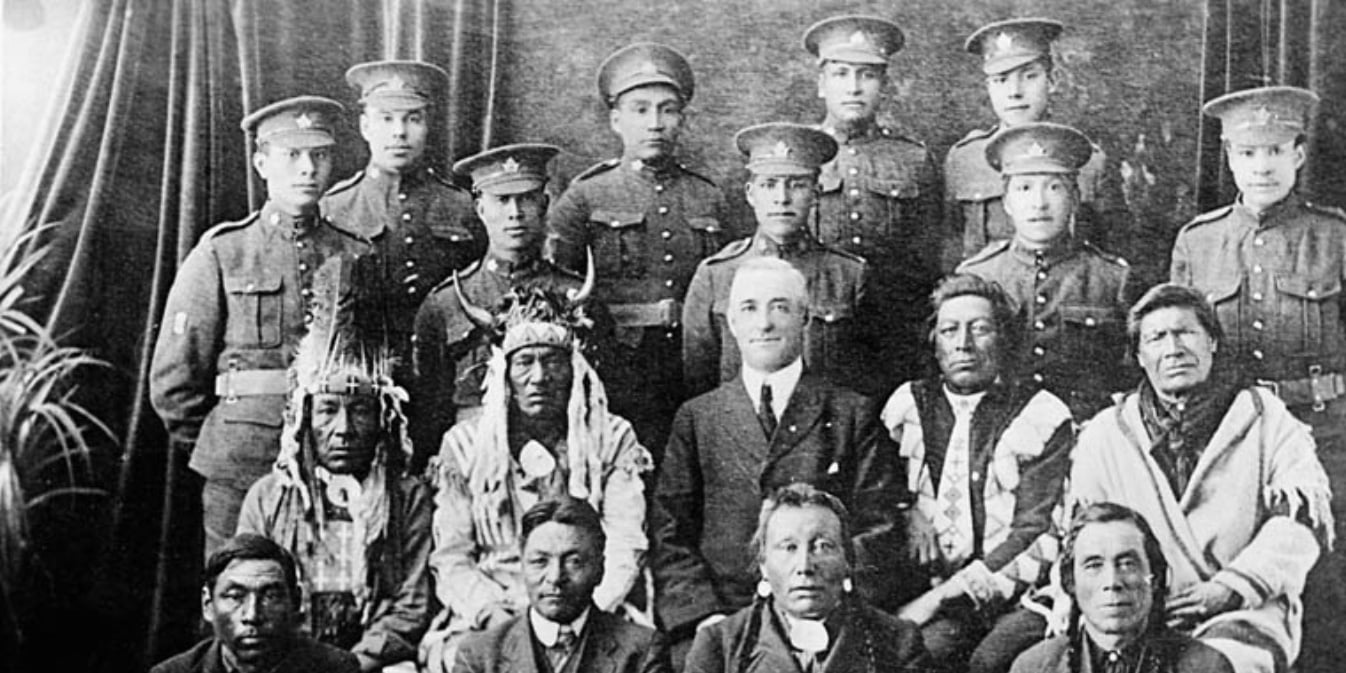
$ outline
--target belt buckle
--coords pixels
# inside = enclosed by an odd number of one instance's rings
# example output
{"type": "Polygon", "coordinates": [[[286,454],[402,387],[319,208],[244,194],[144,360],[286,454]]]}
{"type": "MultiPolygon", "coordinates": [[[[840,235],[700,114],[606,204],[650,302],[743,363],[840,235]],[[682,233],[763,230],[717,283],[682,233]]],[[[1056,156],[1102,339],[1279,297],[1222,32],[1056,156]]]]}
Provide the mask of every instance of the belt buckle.
{"type": "Polygon", "coordinates": [[[1338,398],[1339,394],[1333,385],[1333,376],[1324,377],[1321,364],[1309,366],[1310,388],[1313,398],[1312,410],[1316,412],[1322,412],[1325,408],[1326,402],[1338,398]]]}
{"type": "Polygon", "coordinates": [[[237,361],[231,360],[228,368],[223,376],[225,392],[225,402],[232,405],[238,401],[238,396],[235,389],[233,375],[237,368],[237,361]]]}

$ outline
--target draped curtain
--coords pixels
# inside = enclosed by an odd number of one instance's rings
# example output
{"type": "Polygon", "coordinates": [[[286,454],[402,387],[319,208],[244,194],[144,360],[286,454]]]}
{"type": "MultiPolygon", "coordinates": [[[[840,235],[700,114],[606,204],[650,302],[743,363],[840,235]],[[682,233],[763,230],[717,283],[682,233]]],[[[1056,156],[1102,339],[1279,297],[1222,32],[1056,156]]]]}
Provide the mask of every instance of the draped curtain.
{"type": "Polygon", "coordinates": [[[49,250],[25,286],[29,310],[71,345],[86,347],[113,366],[81,380],[80,399],[113,427],[120,444],[99,453],[94,481],[109,493],[107,498],[72,498],[35,514],[33,550],[42,562],[46,598],[26,627],[28,663],[40,662],[45,670],[143,671],[153,662],[185,648],[198,636],[200,555],[199,486],[183,455],[169,454],[162,426],[148,403],[147,370],[165,299],[179,263],[210,225],[244,216],[264,199],[263,185],[251,175],[250,149],[238,124],[246,112],[282,98],[302,94],[326,95],[347,104],[351,114],[341,134],[333,175],[341,177],[360,169],[367,157],[356,128],[354,96],[344,82],[344,71],[355,62],[388,58],[425,60],[446,68],[452,79],[429,143],[440,167],[489,144],[493,131],[501,9],[494,0],[102,0],[84,4],[67,72],[55,83],[57,104],[0,222],[0,232],[38,232],[26,245],[49,250]]]}
{"type": "MultiPolygon", "coordinates": [[[[1308,140],[1308,165],[1300,174],[1300,190],[1319,202],[1340,207],[1346,206],[1346,182],[1339,177],[1346,160],[1346,138],[1342,132],[1346,119],[1346,57],[1346,5],[1335,0],[1205,0],[1207,14],[1203,50],[1202,102],[1233,91],[1264,85],[1292,85],[1312,89],[1322,98],[1308,140]]],[[[1202,212],[1232,202],[1238,193],[1222,157],[1219,121],[1202,115],[1197,166],[1198,203],[1202,212]]]]}

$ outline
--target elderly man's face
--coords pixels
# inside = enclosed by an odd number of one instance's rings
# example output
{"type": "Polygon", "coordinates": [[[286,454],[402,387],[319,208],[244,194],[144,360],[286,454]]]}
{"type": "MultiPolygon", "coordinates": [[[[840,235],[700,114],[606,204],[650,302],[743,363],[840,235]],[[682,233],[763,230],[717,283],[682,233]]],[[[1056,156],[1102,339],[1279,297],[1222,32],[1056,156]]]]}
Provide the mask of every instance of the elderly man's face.
{"type": "Polygon", "coordinates": [[[1146,627],[1154,600],[1152,571],[1145,553],[1143,534],[1133,523],[1122,521],[1087,524],[1076,537],[1074,553],[1075,600],[1079,606],[1087,628],[1097,635],[1120,636],[1138,636],[1146,627]]]}
{"type": "Polygon", "coordinates": [[[1011,176],[1007,182],[1002,206],[1013,223],[1016,241],[1030,249],[1046,248],[1066,234],[1075,211],[1077,195],[1074,186],[1075,176],[1071,174],[1027,174],[1011,176]]]}
{"type": "Polygon", "coordinates": [[[727,317],[731,334],[735,337],[744,362],[755,370],[770,373],[789,365],[802,354],[805,323],[807,316],[805,300],[789,275],[783,272],[751,271],[739,275],[732,283],[727,317]]]}
{"type": "Polygon", "coordinates": [[[429,127],[426,109],[400,110],[391,110],[370,106],[361,114],[359,123],[361,134],[368,144],[371,163],[389,172],[400,172],[414,166],[425,153],[429,127]]]}
{"type": "Polygon", "coordinates": [[[684,104],[680,93],[674,87],[663,84],[653,84],[635,88],[622,93],[610,113],[610,124],[613,131],[622,139],[625,158],[646,161],[656,161],[671,156],[675,150],[684,119],[684,104]]]}
{"type": "Polygon", "coordinates": [[[886,70],[882,65],[852,63],[840,61],[827,61],[821,67],[818,80],[818,96],[825,101],[828,119],[843,124],[853,124],[873,121],[879,109],[880,96],[886,77],[886,70]]]}
{"type": "Polygon", "coordinates": [[[849,576],[850,568],[845,555],[845,541],[842,536],[842,525],[836,514],[828,508],[812,505],[801,507],[780,507],[768,519],[760,570],[770,585],[775,604],[789,616],[805,619],[824,619],[841,603],[844,592],[844,580],[849,576]]]}
{"type": "Polygon", "coordinates": [[[964,394],[979,392],[990,386],[999,374],[999,335],[991,302],[982,296],[962,295],[944,301],[940,306],[936,317],[934,346],[936,357],[947,385],[957,393],[964,394]]]}
{"type": "Polygon", "coordinates": [[[313,396],[311,425],[314,441],[316,458],[321,465],[334,474],[350,474],[362,479],[367,475],[375,456],[380,430],[380,402],[373,394],[354,394],[318,393],[313,396]]]}
{"type": "Polygon", "coordinates": [[[805,231],[812,208],[817,198],[817,178],[813,175],[753,175],[745,187],[746,197],[754,211],[759,233],[776,242],[781,243],[796,238],[805,231]]]}
{"type": "Polygon", "coordinates": [[[518,412],[529,418],[556,418],[565,416],[573,375],[570,351],[545,344],[521,347],[508,357],[508,376],[510,383],[513,403],[518,412]]]}
{"type": "Polygon", "coordinates": [[[603,577],[604,555],[596,537],[578,526],[549,521],[532,530],[523,544],[524,578],[532,607],[545,618],[560,623],[569,623],[576,619],[591,602],[593,591],[603,577]]]}
{"type": "Polygon", "coordinates": [[[1201,324],[1194,310],[1183,307],[1166,307],[1147,313],[1140,321],[1137,359],[1154,389],[1161,397],[1171,401],[1180,397],[1203,383],[1209,378],[1218,344],[1201,324]]]}
{"type": "Polygon", "coordinates": [[[232,561],[217,578],[213,587],[202,587],[202,618],[212,625],[215,636],[224,649],[226,660],[231,659],[237,669],[246,672],[265,670],[284,657],[293,635],[296,612],[294,598],[290,594],[281,565],[273,560],[243,559],[232,561]]]}

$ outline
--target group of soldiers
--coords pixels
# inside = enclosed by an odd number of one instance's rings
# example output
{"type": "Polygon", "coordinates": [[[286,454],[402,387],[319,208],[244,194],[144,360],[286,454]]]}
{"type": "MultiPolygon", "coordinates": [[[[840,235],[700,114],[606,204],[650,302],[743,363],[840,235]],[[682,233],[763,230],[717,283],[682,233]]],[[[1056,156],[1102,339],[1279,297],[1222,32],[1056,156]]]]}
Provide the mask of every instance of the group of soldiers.
{"type": "MultiPolygon", "coordinates": [[[[663,44],[634,43],[601,64],[597,85],[624,153],[580,173],[552,204],[547,167],[561,149],[536,142],[495,147],[454,163],[451,177],[432,170],[425,152],[448,76],[432,63],[366,62],[348,70],[370,159],[364,171],[331,185],[333,140],[345,108],[331,99],[302,95],[258,109],[243,120],[269,198],[256,214],[211,228],[182,264],[168,299],[152,365],[151,401],[203,484],[207,610],[223,572],[245,561],[236,533],[271,538],[293,556],[297,610],[309,635],[353,652],[362,670],[512,670],[480,637],[521,632],[529,671],[586,671],[597,654],[570,644],[600,612],[662,632],[617,629],[643,643],[667,644],[685,670],[720,670],[709,639],[735,637],[719,622],[780,592],[764,541],[778,490],[804,481],[819,493],[789,496],[796,508],[829,507],[846,533],[845,592],[920,628],[913,655],[872,668],[1004,671],[1050,627],[1081,637],[1052,576],[1072,511],[1114,500],[1146,515],[1180,584],[1169,578],[1170,625],[1207,639],[1236,670],[1285,670],[1305,647],[1335,643],[1343,566],[1329,551],[1344,459],[1346,215],[1306,202],[1294,188],[1316,95],[1294,87],[1266,87],[1224,95],[1204,108],[1219,120],[1240,200],[1184,226],[1173,249],[1172,284],[1144,292],[1124,259],[1105,251],[1125,213],[1101,150],[1076,128],[1046,120],[1055,76],[1051,46],[1064,27],[1048,19],[1014,19],[983,26],[965,46],[979,58],[997,123],[951,147],[942,171],[922,143],[877,121],[889,63],[905,43],[900,27],[879,17],[839,16],[816,23],[804,35],[826,111],[819,126],[777,122],[748,126],[733,137],[750,175],[743,192],[755,221],[734,223],[717,182],[677,162],[678,137],[696,85],[686,58],[663,44]],[[1276,419],[1252,455],[1291,457],[1247,463],[1202,452],[1224,440],[1233,413],[1276,419]],[[1248,502],[1202,490],[1215,473],[1248,478],[1248,502]],[[1122,437],[1151,448],[1125,469],[1098,448],[1122,437]],[[1155,478],[1153,499],[1128,491],[1148,468],[1155,478]],[[1262,562],[1238,564],[1246,548],[1270,554],[1278,578],[1262,562]],[[1299,595],[1310,597],[1302,640],[1299,595]],[[1276,527],[1278,550],[1258,532],[1276,527]]],[[[269,670],[226,639],[217,624],[217,655],[234,671],[269,670]]],[[[792,660],[804,670],[864,670],[830,658],[827,641],[792,660]]],[[[776,625],[787,633],[803,618],[778,596],[776,625]]],[[[667,666],[640,654],[619,670],[667,666]]],[[[272,555],[248,537],[246,554],[272,555]]]]}

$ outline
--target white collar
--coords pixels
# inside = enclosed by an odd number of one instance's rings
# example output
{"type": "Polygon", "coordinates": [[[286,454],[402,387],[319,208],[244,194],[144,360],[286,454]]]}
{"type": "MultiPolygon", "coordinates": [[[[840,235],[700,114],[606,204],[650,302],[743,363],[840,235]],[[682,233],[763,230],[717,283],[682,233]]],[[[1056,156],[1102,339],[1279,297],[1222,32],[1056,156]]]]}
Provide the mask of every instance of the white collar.
{"type": "Polygon", "coordinates": [[[945,384],[942,388],[947,399],[956,414],[960,407],[967,408],[970,412],[975,410],[988,392],[985,390],[975,393],[967,394],[962,394],[954,392],[945,384]]]}
{"type": "MultiPolygon", "coordinates": [[[[529,613],[530,622],[535,636],[544,647],[553,647],[557,641],[561,624],[550,620],[544,617],[534,609],[530,608],[529,613]]],[[[590,609],[586,607],[579,617],[569,624],[577,640],[583,632],[590,609]]]]}
{"type": "Polygon", "coordinates": [[[830,635],[827,631],[823,620],[802,619],[793,617],[783,611],[779,611],[784,623],[787,638],[793,648],[802,652],[817,653],[826,651],[830,644],[830,635]]]}
{"type": "Polygon", "coordinates": [[[769,384],[772,389],[772,410],[777,419],[781,418],[792,394],[802,376],[803,367],[801,356],[788,365],[774,372],[767,373],[752,368],[745,363],[742,368],[742,378],[754,409],[759,408],[761,391],[763,384],[769,384]]]}

